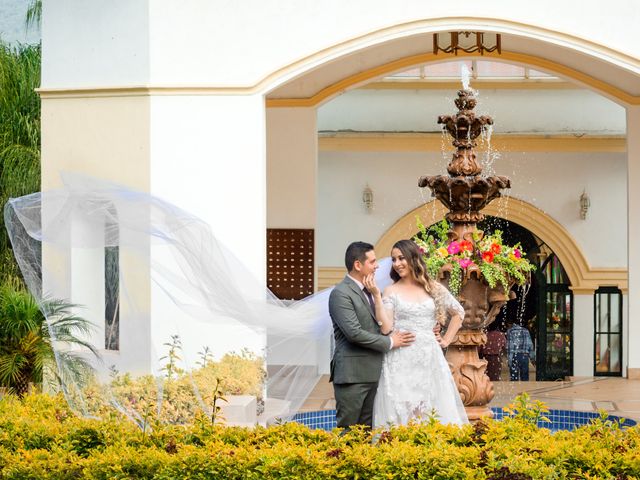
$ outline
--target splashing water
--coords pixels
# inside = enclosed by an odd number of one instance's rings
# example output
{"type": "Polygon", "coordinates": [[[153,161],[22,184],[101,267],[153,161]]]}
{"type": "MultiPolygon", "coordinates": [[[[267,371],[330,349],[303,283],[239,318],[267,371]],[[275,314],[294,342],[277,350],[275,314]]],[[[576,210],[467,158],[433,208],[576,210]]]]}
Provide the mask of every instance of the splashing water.
{"type": "Polygon", "coordinates": [[[461,67],[461,79],[463,87],[463,89],[468,90],[470,86],[470,79],[471,73],[469,69],[465,63],[463,63],[461,67]]]}

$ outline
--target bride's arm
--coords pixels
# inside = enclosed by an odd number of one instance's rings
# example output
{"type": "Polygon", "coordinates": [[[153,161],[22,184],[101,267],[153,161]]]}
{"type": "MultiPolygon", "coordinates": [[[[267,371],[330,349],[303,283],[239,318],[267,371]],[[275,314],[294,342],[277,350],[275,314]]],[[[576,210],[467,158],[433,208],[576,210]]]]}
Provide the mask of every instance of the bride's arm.
{"type": "MultiPolygon", "coordinates": [[[[370,275],[364,279],[364,284],[374,298],[375,312],[376,319],[382,334],[387,335],[393,331],[393,310],[388,308],[390,303],[391,302],[383,300],[383,295],[375,283],[374,275],[370,275]]],[[[388,291],[389,287],[385,291],[385,298],[388,291]]]]}
{"type": "Polygon", "coordinates": [[[444,337],[441,338],[439,342],[442,348],[447,348],[454,339],[456,335],[462,324],[462,319],[457,312],[452,315],[444,337]]]}
{"type": "Polygon", "coordinates": [[[461,305],[447,289],[445,295],[445,309],[450,319],[445,335],[439,340],[439,342],[442,348],[447,348],[454,339],[459,329],[461,328],[465,313],[464,309],[461,305]]]}

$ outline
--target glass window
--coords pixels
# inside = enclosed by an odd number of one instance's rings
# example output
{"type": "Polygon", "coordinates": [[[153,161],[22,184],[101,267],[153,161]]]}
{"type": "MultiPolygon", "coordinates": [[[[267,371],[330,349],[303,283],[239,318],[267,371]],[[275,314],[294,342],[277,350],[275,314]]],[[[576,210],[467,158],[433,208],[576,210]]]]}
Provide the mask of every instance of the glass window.
{"type": "Polygon", "coordinates": [[[395,73],[390,77],[397,78],[420,78],[422,75],[421,67],[416,67],[418,68],[414,68],[400,72],[395,73]]]}
{"type": "Polygon", "coordinates": [[[510,64],[486,61],[476,61],[477,75],[480,77],[505,78],[521,78],[525,76],[525,71],[524,67],[510,64]]]}
{"type": "Polygon", "coordinates": [[[527,76],[530,78],[559,78],[549,74],[539,71],[532,69],[527,69],[527,76]]]}
{"type": "Polygon", "coordinates": [[[543,273],[548,284],[570,284],[567,276],[565,271],[557,257],[554,254],[545,264],[543,273]]]}
{"type": "Polygon", "coordinates": [[[119,254],[119,246],[117,245],[119,236],[117,221],[117,214],[114,207],[109,209],[110,216],[105,223],[106,228],[105,237],[107,245],[104,250],[105,312],[105,350],[119,350],[119,309],[120,305],[119,292],[120,281],[119,254]]]}
{"type": "Polygon", "coordinates": [[[432,64],[427,64],[424,68],[426,78],[435,78],[439,77],[450,78],[460,78],[462,70],[462,64],[466,65],[469,72],[472,72],[473,68],[472,61],[455,61],[432,64]]]}
{"type": "Polygon", "coordinates": [[[573,294],[570,288],[569,279],[561,263],[555,254],[551,253],[542,264],[536,275],[539,289],[539,308],[538,331],[539,341],[537,345],[536,372],[536,379],[540,381],[563,379],[573,374],[573,294]]]}
{"type": "Polygon", "coordinates": [[[520,80],[524,82],[531,80],[538,82],[542,80],[557,81],[559,78],[549,74],[522,66],[500,62],[485,60],[456,60],[437,63],[429,63],[389,75],[383,79],[389,81],[407,79],[433,80],[454,79],[460,79],[463,65],[471,72],[474,79],[487,80],[493,79],[520,80]]]}
{"type": "Polygon", "coordinates": [[[600,287],[594,294],[594,319],[595,323],[594,334],[594,375],[601,376],[620,376],[622,372],[622,292],[615,287],[600,287]]]}
{"type": "Polygon", "coordinates": [[[546,296],[546,355],[545,362],[547,369],[551,372],[570,372],[572,369],[572,296],[570,292],[562,291],[547,291],[546,296]]]}

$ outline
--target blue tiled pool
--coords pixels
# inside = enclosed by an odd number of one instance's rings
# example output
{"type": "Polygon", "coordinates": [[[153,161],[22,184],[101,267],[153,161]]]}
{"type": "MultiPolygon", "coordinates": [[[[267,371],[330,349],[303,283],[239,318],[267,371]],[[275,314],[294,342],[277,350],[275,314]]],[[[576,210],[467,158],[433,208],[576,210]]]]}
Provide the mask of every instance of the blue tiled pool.
{"type": "MultiPolygon", "coordinates": [[[[541,421],[538,424],[539,427],[547,428],[553,431],[564,430],[572,430],[577,427],[587,424],[593,419],[598,418],[600,414],[593,412],[583,412],[567,410],[551,410],[545,415],[552,423],[541,421]]],[[[329,431],[336,428],[336,410],[325,410],[323,411],[316,411],[299,413],[294,416],[293,421],[299,422],[313,429],[323,429],[329,431]]],[[[492,407],[494,418],[500,420],[506,415],[501,408],[492,407]]],[[[632,420],[626,419],[622,424],[623,427],[635,426],[636,422],[632,420]]],[[[620,417],[610,415],[607,419],[615,422],[620,421],[620,417]]]]}

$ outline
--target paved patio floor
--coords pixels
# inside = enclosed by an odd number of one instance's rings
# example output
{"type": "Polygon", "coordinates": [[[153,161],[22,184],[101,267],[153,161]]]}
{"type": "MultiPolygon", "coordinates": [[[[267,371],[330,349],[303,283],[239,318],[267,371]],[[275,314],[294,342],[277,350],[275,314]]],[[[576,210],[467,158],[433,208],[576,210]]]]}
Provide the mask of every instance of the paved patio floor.
{"type": "MultiPolygon", "coordinates": [[[[515,396],[525,391],[529,393],[534,400],[542,400],[550,409],[562,409],[582,411],[594,411],[605,410],[611,414],[640,421],[640,380],[628,380],[623,378],[601,377],[574,377],[567,381],[541,382],[532,381],[528,382],[510,382],[506,381],[494,382],[495,396],[490,405],[498,407],[508,405],[515,396]]],[[[323,376],[303,406],[302,411],[322,410],[335,408],[335,403],[332,384],[328,381],[328,376],[323,376]]]]}

